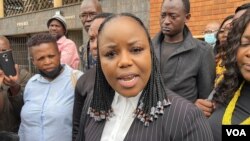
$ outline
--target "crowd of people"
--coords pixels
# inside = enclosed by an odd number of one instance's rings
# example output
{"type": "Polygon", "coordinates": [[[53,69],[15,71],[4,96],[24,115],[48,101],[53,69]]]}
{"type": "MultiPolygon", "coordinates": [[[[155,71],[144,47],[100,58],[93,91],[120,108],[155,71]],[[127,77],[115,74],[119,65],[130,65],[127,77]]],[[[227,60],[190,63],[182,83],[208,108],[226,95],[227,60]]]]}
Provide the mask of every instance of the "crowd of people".
{"type": "MultiPolygon", "coordinates": [[[[31,74],[26,70],[15,64],[16,76],[10,76],[0,68],[0,141],[7,141],[124,141],[202,141],[222,141],[222,125],[250,125],[249,93],[250,89],[250,3],[243,4],[236,9],[234,14],[227,17],[221,22],[211,21],[204,28],[204,41],[194,38],[186,23],[191,19],[189,0],[163,0],[161,7],[160,20],[160,31],[155,37],[151,38],[147,29],[141,20],[131,13],[110,13],[104,12],[98,0],[82,0],[79,17],[85,30],[90,38],[87,44],[80,47],[80,55],[74,42],[66,37],[67,33],[67,25],[65,19],[61,13],[57,13],[47,21],[48,33],[38,33],[28,39],[27,44],[32,62],[38,70],[37,74],[31,74]]],[[[0,35],[0,53],[11,50],[11,44],[6,37],[0,35]]]]}

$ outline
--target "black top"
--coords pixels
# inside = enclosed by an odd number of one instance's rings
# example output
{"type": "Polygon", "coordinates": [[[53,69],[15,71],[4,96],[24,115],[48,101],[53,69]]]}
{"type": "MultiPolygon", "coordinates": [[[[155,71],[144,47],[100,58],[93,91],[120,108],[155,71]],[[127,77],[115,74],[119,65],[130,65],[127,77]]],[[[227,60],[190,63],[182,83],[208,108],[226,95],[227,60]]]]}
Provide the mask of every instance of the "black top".
{"type": "MultiPolygon", "coordinates": [[[[238,99],[235,108],[233,112],[232,120],[232,124],[237,125],[244,121],[245,119],[249,117],[250,113],[250,85],[249,83],[245,83],[241,91],[240,97],[238,99]]],[[[222,131],[221,133],[222,127],[222,121],[225,110],[227,106],[228,105],[222,104],[224,105],[218,105],[216,110],[214,112],[209,119],[209,122],[211,126],[213,132],[214,138],[215,141],[221,141],[222,135],[222,131]]],[[[229,103],[231,99],[227,102],[228,103],[229,103]]]]}
{"type": "MultiPolygon", "coordinates": [[[[179,96],[175,94],[170,90],[166,89],[166,93],[171,103],[171,104],[164,109],[164,114],[157,119],[153,122],[149,124],[149,127],[145,127],[142,122],[137,119],[134,120],[124,140],[125,141],[213,141],[212,132],[207,120],[204,115],[194,104],[179,96]]],[[[73,119],[74,123],[74,127],[73,140],[75,139],[78,141],[100,141],[105,123],[105,121],[97,122],[86,113],[90,105],[92,99],[95,77],[95,71],[91,71],[90,73],[85,73],[78,81],[76,88],[76,96],[74,110],[74,115],[73,119]],[[79,125],[79,118],[81,119],[79,125]]]]}
{"type": "Polygon", "coordinates": [[[215,64],[213,51],[211,47],[206,43],[202,41],[195,39],[192,35],[187,26],[185,26],[184,31],[184,39],[174,52],[170,54],[168,52],[164,51],[167,46],[164,42],[164,36],[162,32],[156,35],[153,40],[154,50],[157,58],[160,62],[161,68],[161,75],[164,82],[165,86],[179,95],[193,102],[194,102],[198,99],[206,99],[210,93],[213,89],[215,76],[215,64]]]}
{"type": "Polygon", "coordinates": [[[86,71],[86,73],[79,78],[76,85],[75,92],[75,97],[73,109],[73,136],[72,134],[73,141],[74,141],[79,130],[81,114],[82,113],[82,109],[84,105],[86,99],[89,93],[93,93],[95,79],[96,67],[95,67],[91,69],[86,71]]]}

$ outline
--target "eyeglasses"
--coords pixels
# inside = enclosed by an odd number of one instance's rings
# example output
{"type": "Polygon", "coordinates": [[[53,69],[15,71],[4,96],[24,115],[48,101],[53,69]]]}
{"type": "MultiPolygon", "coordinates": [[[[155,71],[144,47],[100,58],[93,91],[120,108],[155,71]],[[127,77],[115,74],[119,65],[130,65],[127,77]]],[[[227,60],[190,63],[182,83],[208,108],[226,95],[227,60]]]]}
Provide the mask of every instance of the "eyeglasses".
{"type": "Polygon", "coordinates": [[[83,13],[79,15],[80,20],[81,19],[85,19],[89,17],[89,18],[93,19],[97,14],[96,12],[91,12],[89,13],[83,13]]]}

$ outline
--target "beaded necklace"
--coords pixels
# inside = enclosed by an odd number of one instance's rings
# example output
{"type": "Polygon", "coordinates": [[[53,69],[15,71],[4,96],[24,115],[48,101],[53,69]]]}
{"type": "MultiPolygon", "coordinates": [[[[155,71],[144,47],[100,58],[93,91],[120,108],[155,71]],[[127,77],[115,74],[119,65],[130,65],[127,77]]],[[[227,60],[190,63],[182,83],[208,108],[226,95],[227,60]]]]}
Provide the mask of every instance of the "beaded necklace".
{"type": "MultiPolygon", "coordinates": [[[[238,90],[235,93],[232,99],[229,103],[227,107],[223,116],[222,124],[225,125],[231,125],[232,123],[232,118],[233,112],[235,108],[237,100],[241,93],[241,90],[244,84],[244,81],[240,86],[238,90]]],[[[241,125],[250,125],[250,117],[248,117],[248,118],[244,120],[244,121],[239,124],[241,125]]]]}

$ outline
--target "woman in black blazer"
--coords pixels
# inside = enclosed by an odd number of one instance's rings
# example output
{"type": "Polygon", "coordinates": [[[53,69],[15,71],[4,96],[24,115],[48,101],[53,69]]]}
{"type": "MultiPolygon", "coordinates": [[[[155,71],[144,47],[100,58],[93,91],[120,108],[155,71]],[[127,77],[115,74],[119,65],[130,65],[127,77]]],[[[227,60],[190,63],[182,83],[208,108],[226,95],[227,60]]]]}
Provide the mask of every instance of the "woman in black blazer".
{"type": "Polygon", "coordinates": [[[96,66],[96,74],[91,71],[79,79],[76,89],[76,94],[82,91],[85,91],[84,98],[85,102],[82,110],[80,127],[77,136],[77,141],[159,141],[212,141],[213,137],[207,121],[202,112],[190,102],[164,87],[159,71],[157,61],[154,54],[152,45],[149,34],[140,19],[130,14],[122,14],[114,15],[106,19],[99,29],[98,42],[98,58],[96,66]],[[88,89],[94,83],[93,89],[88,89]]]}

